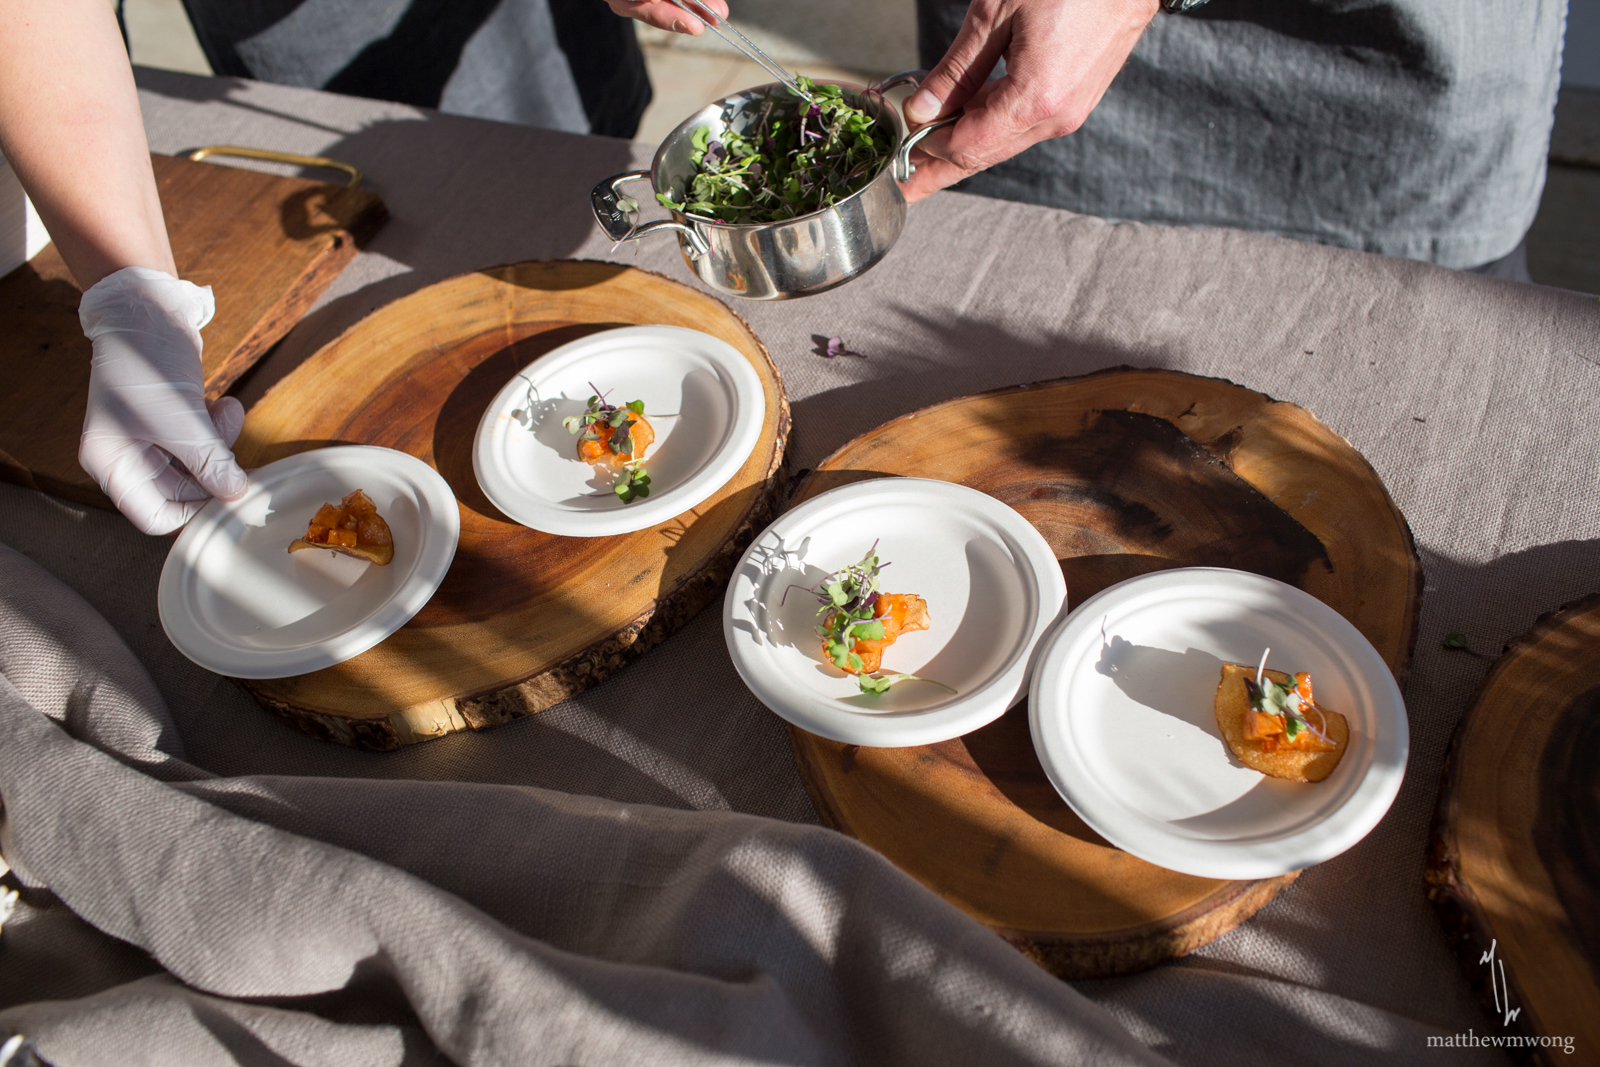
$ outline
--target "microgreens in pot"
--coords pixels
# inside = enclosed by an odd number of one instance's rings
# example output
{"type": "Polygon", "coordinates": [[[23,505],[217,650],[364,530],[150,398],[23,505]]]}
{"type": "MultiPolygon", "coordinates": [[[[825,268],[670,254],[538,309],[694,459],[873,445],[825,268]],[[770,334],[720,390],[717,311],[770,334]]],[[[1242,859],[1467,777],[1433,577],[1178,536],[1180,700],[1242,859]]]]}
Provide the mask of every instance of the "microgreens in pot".
{"type": "MultiPolygon", "coordinates": [[[[636,400],[620,406],[608,404],[603,392],[590,381],[590,386],[595,392],[589,397],[583,414],[565,417],[562,424],[568,432],[578,436],[580,442],[604,442],[604,448],[615,457],[629,457],[634,451],[633,427],[636,419],[644,415],[644,401],[636,400]]],[[[633,462],[625,465],[621,476],[613,488],[589,495],[594,496],[616,495],[625,505],[650,494],[650,476],[640,462],[633,462]]]]}
{"type": "MultiPolygon", "coordinates": [[[[852,649],[857,640],[884,640],[884,625],[876,616],[880,570],[890,564],[878,560],[876,540],[860,562],[844,567],[822,579],[816,586],[806,587],[791,583],[779,604],[785,603],[790,590],[801,589],[815,597],[820,606],[816,614],[823,620],[816,628],[817,635],[823,639],[823,652],[836,667],[859,672],[864,668],[863,658],[852,649]]],[[[956,693],[953,688],[936,681],[905,673],[880,673],[873,675],[858,672],[855,677],[862,693],[879,694],[901,681],[925,681],[956,693]]]]}
{"type": "Polygon", "coordinates": [[[737,224],[780,222],[824,209],[860,190],[878,174],[893,152],[892,135],[864,111],[846,102],[839,85],[817,84],[802,75],[796,81],[813,99],[808,101],[781,87],[764,101],[759,117],[736,131],[731,125],[713,140],[709,126],[700,126],[691,136],[695,171],[689,179],[656,196],[664,206],[696,216],[737,224]]]}

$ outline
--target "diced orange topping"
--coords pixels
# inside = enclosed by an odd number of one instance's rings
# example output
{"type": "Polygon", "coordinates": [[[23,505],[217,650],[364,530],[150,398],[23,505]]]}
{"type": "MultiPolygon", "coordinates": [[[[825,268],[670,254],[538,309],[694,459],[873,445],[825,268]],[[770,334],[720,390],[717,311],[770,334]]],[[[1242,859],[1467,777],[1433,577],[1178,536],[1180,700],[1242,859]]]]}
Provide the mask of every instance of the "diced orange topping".
{"type": "MultiPolygon", "coordinates": [[[[883,625],[884,637],[880,639],[856,638],[850,648],[863,660],[860,670],[847,665],[843,668],[847,673],[875,673],[881,666],[883,651],[905,633],[928,629],[930,624],[926,601],[921,597],[910,594],[879,594],[874,606],[874,617],[883,625]]],[[[831,618],[824,621],[824,627],[831,626],[831,618]]]]}
{"type": "Polygon", "coordinates": [[[308,525],[306,535],[289,546],[290,553],[312,547],[324,547],[349,553],[381,566],[390,562],[393,557],[392,534],[370,497],[358,488],[344,497],[340,504],[322,504],[308,525]]]}
{"type": "Polygon", "coordinates": [[[1247,714],[1246,719],[1245,738],[1256,740],[1275,737],[1284,733],[1286,728],[1283,717],[1265,713],[1252,709],[1247,714]]]}
{"type": "MultiPolygon", "coordinates": [[[[1252,708],[1245,714],[1244,735],[1246,740],[1257,741],[1263,751],[1277,751],[1285,748],[1306,751],[1326,751],[1336,747],[1320,739],[1315,732],[1302,726],[1291,741],[1288,736],[1286,716],[1265,713],[1252,708]]],[[[1293,676],[1296,683],[1295,690],[1302,700],[1301,719],[1323,729],[1321,715],[1315,708],[1312,698],[1312,686],[1309,672],[1300,672],[1293,676]]]]}
{"type": "Polygon", "coordinates": [[[644,416],[630,412],[622,426],[615,428],[601,422],[588,428],[586,432],[593,432],[599,435],[599,440],[580,440],[577,447],[578,457],[583,462],[621,467],[628,463],[643,459],[647,450],[654,441],[653,428],[644,416]],[[611,451],[609,443],[613,435],[627,430],[631,437],[631,449],[619,454],[611,451]]]}
{"type": "Polygon", "coordinates": [[[386,523],[375,514],[363,517],[359,520],[356,531],[359,543],[375,545],[392,545],[392,536],[386,523]]]}
{"type": "MultiPolygon", "coordinates": [[[[1302,726],[1292,742],[1285,739],[1282,743],[1284,747],[1305,751],[1330,751],[1337,747],[1331,740],[1325,740],[1311,729],[1302,726]]],[[[1302,706],[1302,719],[1326,734],[1327,729],[1326,718],[1312,706],[1302,706]]]]}
{"type": "Polygon", "coordinates": [[[926,601],[921,597],[910,594],[891,594],[880,594],[875,604],[875,615],[880,619],[892,619],[898,634],[928,629],[930,624],[926,601]]]}
{"type": "Polygon", "coordinates": [[[376,505],[364,491],[357,489],[343,498],[342,504],[345,511],[358,519],[377,515],[376,505]]]}

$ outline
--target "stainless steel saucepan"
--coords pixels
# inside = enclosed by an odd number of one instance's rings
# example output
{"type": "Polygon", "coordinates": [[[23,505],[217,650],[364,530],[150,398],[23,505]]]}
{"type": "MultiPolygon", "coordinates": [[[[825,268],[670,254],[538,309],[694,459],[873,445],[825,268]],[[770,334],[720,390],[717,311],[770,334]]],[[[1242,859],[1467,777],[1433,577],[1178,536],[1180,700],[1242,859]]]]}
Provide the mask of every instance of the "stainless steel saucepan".
{"type": "Polygon", "coordinates": [[[676,231],[685,263],[703,283],[723,294],[768,301],[809,295],[835,288],[871,268],[890,250],[903,228],[907,205],[899,183],[909,180],[913,170],[909,152],[924,136],[957,120],[953,117],[910,131],[898,108],[884,100],[882,94],[901,85],[917,85],[926,71],[912,71],[891,76],[865,90],[841,85],[846,101],[868,113],[892,131],[893,150],[885,166],[866,186],[836,204],[807,215],[775,223],[733,224],[672,211],[670,218],[635,225],[637,214],[623,205],[622,186],[648,178],[656,193],[684,187],[694,173],[692,136],[699,127],[709,126],[713,141],[729,126],[740,129],[758,117],[763,103],[784,89],[777,83],[745,90],[710,104],[685,120],[662,143],[649,170],[619,174],[598,184],[591,193],[592,209],[602,230],[614,241],[636,240],[661,231],[676,231]]]}

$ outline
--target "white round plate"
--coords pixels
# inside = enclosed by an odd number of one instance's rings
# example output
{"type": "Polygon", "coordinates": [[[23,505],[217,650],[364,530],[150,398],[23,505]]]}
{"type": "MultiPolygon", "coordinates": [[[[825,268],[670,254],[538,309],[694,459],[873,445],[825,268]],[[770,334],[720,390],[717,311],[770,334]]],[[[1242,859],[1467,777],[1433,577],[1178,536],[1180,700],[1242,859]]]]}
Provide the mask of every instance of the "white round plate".
{"type": "Polygon", "coordinates": [[[1065,582],[1053,551],[1040,533],[1014,510],[986,494],[946,481],[886,477],[856,483],[823,493],[779,518],[758,537],[741,559],[724,599],[724,631],[732,659],[743,681],[768,708],[801,729],[844,743],[880,747],[923,745],[953,738],[992,722],[1026,694],[1031,655],[1040,637],[1054,624],[1066,600],[1065,582]],[[884,653],[883,672],[916,674],[952,686],[957,693],[923,682],[900,682],[883,694],[863,694],[854,678],[825,661],[816,632],[818,601],[810,591],[825,576],[864,557],[875,541],[882,567],[881,591],[917,594],[927,600],[931,629],[905,634],[884,653]]]}
{"type": "Polygon", "coordinates": [[[616,328],[563,345],[526,366],[500,390],[481,418],[473,454],[475,477],[488,498],[509,517],[536,530],[564,536],[609,536],[645,529],[671,519],[707,499],[738,472],[759,440],[766,407],[761,380],[747,359],[732,346],[705,333],[679,327],[656,325],[616,328]],[[576,458],[576,438],[561,425],[567,416],[582,414],[597,388],[615,405],[641,400],[656,436],[642,463],[651,477],[650,496],[624,505],[610,490],[614,480],[576,458]]]}
{"type": "Polygon", "coordinates": [[[285,678],[335,665],[371,648],[403,625],[425,605],[444,578],[456,550],[461,522],[456,498],[444,479],[427,464],[402,452],[373,446],[338,446],[293,455],[250,472],[248,494],[234,503],[212,500],[187,525],[170,550],[158,586],[158,608],[163,627],[175,646],[193,661],[217,673],[240,678],[285,678]],[[289,543],[305,534],[309,520],[323,503],[335,503],[356,488],[366,491],[393,532],[394,560],[382,567],[329,550],[288,551],[289,543]]]}
{"type": "Polygon", "coordinates": [[[1224,568],[1189,568],[1152,573],[1119,583],[1080,605],[1042,646],[1030,694],[1030,727],[1040,761],[1058,792],[1086,823],[1119,848],[1162,867],[1203,877],[1239,880],[1274,877],[1327,860],[1354,845],[1379,822],[1400,789],[1408,754],[1408,721],[1400,691],[1381,656],[1351,623],[1312,595],[1273,579],[1224,568]],[[1334,772],[1322,782],[1306,784],[1271,778],[1242,765],[1230,752],[1215,723],[1214,697],[1224,662],[1256,665],[1270,646],[1269,668],[1311,672],[1317,702],[1348,717],[1349,747],[1334,772]]]}

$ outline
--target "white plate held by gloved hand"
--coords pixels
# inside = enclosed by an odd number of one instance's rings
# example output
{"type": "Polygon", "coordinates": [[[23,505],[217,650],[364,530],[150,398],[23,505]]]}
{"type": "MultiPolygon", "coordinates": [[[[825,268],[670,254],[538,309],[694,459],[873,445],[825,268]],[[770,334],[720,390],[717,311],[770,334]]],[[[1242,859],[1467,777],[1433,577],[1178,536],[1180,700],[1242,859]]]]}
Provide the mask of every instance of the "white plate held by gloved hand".
{"type": "Polygon", "coordinates": [[[303,674],[346,661],[377,644],[411,619],[438,589],[455,555],[460,528],[459,506],[447,483],[433,468],[406,453],[373,446],[337,446],[293,455],[250,473],[250,491],[237,502],[212,501],[187,525],[169,552],[159,583],[158,604],[162,625],[175,646],[194,662],[217,673],[242,678],[279,678],[303,674]],[[356,488],[370,496],[392,532],[394,559],[384,567],[321,548],[288,553],[289,543],[305,535],[309,521],[323,503],[337,503],[356,488]]]}

